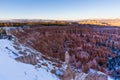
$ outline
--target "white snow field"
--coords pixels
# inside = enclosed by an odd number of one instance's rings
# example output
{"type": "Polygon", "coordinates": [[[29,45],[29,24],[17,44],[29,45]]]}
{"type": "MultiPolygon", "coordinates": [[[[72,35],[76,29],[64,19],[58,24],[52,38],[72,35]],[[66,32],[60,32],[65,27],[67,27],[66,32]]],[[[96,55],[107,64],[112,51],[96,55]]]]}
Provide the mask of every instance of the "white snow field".
{"type": "Polygon", "coordinates": [[[13,42],[6,39],[0,39],[0,80],[59,80],[55,75],[49,72],[48,72],[44,69],[43,68],[35,69],[35,67],[31,65],[22,63],[21,62],[17,62],[13,57],[14,56],[15,58],[15,54],[11,54],[14,53],[9,50],[10,49],[14,51],[17,53],[17,49],[16,51],[15,48],[12,46],[14,45],[13,42]],[[8,47],[9,49],[5,48],[8,47]]]}

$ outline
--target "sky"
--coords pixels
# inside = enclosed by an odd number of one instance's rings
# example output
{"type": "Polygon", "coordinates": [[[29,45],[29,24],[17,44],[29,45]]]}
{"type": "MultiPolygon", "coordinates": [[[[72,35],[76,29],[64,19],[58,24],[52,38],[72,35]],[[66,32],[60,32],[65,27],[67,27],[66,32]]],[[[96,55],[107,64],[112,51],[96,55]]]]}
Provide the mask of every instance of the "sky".
{"type": "Polygon", "coordinates": [[[107,19],[120,18],[120,0],[0,0],[0,19],[47,19],[64,20],[73,20],[90,19],[103,19],[103,18],[107,19]]]}

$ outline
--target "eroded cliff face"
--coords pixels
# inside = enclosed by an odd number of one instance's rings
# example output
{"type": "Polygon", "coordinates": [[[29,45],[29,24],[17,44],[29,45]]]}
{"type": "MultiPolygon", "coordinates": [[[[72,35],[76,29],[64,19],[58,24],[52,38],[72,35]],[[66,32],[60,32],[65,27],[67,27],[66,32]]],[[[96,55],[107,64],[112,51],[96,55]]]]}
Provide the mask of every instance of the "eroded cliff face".
{"type": "MultiPolygon", "coordinates": [[[[120,30],[119,28],[107,27],[109,28],[103,27],[90,27],[86,27],[82,26],[76,27],[70,27],[66,26],[58,27],[54,26],[52,27],[48,27],[44,26],[46,27],[34,27],[26,29],[21,29],[23,28],[10,31],[9,32],[17,38],[19,42],[25,45],[35,49],[40,52],[41,52],[44,58],[53,62],[59,63],[55,66],[61,67],[61,64],[64,62],[65,58],[65,52],[67,48],[69,50],[70,60],[70,65],[75,72],[79,72],[81,69],[83,73],[88,73],[91,68],[102,72],[106,74],[109,74],[109,72],[106,65],[108,60],[108,58],[113,57],[120,54],[119,52],[120,48],[120,38],[119,34],[120,34],[119,30],[120,30]]],[[[25,63],[33,64],[34,65],[38,63],[40,61],[36,60],[35,60],[38,54],[37,55],[33,55],[25,56],[17,58],[17,60],[19,60],[25,63]],[[28,61],[25,60],[27,59],[28,61]]],[[[52,71],[53,73],[56,71],[52,71]]],[[[22,55],[22,52],[21,53],[22,55]]]]}

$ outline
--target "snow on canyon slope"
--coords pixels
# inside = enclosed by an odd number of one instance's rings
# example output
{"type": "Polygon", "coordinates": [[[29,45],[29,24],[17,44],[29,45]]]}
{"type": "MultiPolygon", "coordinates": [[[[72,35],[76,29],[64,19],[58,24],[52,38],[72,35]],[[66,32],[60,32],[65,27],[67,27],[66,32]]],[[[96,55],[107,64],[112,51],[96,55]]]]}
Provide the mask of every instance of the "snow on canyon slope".
{"type": "Polygon", "coordinates": [[[49,72],[48,72],[43,68],[41,68],[35,69],[35,67],[31,65],[22,63],[15,60],[14,58],[21,55],[18,54],[18,50],[17,50],[12,46],[14,46],[13,42],[6,39],[0,39],[0,80],[59,80],[56,76],[49,72]]]}

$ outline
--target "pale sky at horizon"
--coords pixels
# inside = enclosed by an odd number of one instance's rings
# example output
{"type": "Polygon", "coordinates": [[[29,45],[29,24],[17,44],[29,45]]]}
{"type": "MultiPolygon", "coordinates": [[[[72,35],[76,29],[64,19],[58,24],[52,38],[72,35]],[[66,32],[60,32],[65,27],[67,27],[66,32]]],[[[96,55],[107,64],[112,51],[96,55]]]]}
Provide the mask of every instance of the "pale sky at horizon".
{"type": "Polygon", "coordinates": [[[107,19],[116,18],[120,18],[120,0],[0,0],[0,19],[53,19],[72,20],[89,19],[103,19],[103,18],[107,19]]]}

